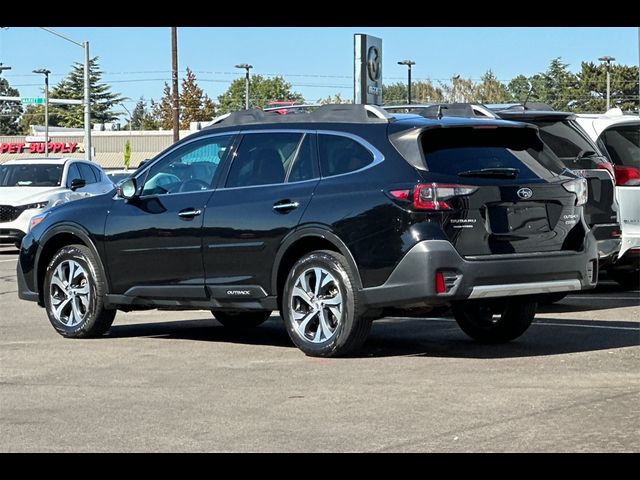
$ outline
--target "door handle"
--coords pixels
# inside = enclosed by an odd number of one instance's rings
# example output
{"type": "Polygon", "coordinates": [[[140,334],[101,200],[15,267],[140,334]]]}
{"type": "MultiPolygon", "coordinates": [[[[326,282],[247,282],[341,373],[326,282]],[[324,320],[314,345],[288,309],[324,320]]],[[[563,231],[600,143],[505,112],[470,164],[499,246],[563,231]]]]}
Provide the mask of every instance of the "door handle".
{"type": "Polygon", "coordinates": [[[274,204],[273,207],[274,210],[280,213],[285,213],[289,211],[293,210],[299,207],[299,202],[288,200],[284,200],[274,204]]]}
{"type": "Polygon", "coordinates": [[[186,209],[179,212],[177,215],[183,219],[189,220],[192,219],[197,216],[201,215],[202,211],[199,209],[186,209]]]}

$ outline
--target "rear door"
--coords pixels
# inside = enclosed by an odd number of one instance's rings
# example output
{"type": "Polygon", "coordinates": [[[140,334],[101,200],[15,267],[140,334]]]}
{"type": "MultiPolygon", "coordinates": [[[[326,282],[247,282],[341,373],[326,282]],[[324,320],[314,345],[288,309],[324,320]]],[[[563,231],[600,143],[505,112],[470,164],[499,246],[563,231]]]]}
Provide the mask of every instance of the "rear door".
{"type": "Polygon", "coordinates": [[[461,256],[542,252],[556,252],[581,249],[585,234],[581,207],[576,206],[577,196],[564,185],[572,182],[584,185],[584,180],[565,177],[558,174],[564,167],[540,140],[533,128],[483,127],[445,128],[425,132],[421,139],[425,162],[429,172],[424,174],[426,182],[425,199],[432,195],[454,193],[442,210],[444,231],[461,256]]]}
{"type": "Polygon", "coordinates": [[[204,217],[203,236],[203,249],[206,284],[212,297],[221,300],[249,300],[264,297],[271,289],[271,274],[275,255],[284,237],[296,227],[309,202],[319,180],[316,149],[316,134],[312,131],[266,131],[245,132],[235,153],[231,156],[226,179],[209,200],[204,217]],[[229,286],[245,287],[235,290],[229,286]]]}

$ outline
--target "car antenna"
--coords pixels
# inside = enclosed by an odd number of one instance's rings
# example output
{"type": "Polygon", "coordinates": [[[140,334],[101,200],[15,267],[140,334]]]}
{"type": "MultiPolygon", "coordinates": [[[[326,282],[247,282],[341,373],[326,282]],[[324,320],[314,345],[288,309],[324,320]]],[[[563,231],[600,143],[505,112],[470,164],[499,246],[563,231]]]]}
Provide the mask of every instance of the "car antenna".
{"type": "Polygon", "coordinates": [[[522,106],[523,106],[523,110],[527,110],[526,105],[533,91],[533,85],[531,82],[527,82],[529,83],[529,90],[524,102],[522,106]]]}
{"type": "Polygon", "coordinates": [[[437,114],[437,118],[438,120],[442,119],[443,116],[442,109],[448,109],[448,107],[440,104],[438,105],[437,114]]]}

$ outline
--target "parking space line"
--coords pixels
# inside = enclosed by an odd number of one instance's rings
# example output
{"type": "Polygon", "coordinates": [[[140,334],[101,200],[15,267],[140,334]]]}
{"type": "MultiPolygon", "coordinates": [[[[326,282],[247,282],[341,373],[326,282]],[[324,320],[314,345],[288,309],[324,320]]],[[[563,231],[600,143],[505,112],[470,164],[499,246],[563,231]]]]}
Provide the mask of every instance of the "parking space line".
{"type": "Polygon", "coordinates": [[[631,295],[627,297],[623,297],[597,296],[575,295],[566,296],[568,298],[577,299],[600,300],[630,300],[638,298],[640,301],[640,294],[638,295],[631,295]]]}
{"type": "Polygon", "coordinates": [[[0,260],[0,263],[13,261],[16,262],[17,262],[17,259],[6,259],[4,260],[0,260]]]}
{"type": "Polygon", "coordinates": [[[545,326],[559,326],[568,327],[591,328],[608,329],[640,331],[640,322],[638,327],[628,327],[610,326],[594,325],[572,324],[559,323],[553,322],[554,323],[548,322],[533,322],[532,325],[545,326]]]}

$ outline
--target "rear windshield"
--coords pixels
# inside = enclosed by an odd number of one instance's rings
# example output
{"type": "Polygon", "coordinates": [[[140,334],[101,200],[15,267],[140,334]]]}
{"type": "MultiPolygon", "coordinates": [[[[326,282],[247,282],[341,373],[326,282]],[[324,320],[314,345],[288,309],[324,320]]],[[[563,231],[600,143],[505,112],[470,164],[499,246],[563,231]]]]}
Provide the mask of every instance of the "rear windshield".
{"type": "Polygon", "coordinates": [[[620,165],[638,168],[640,169],[640,124],[632,124],[634,125],[615,126],[608,129],[600,136],[607,149],[613,161],[616,165],[620,165]]]}
{"type": "Polygon", "coordinates": [[[558,159],[540,139],[534,129],[527,128],[451,128],[449,129],[437,129],[425,132],[421,137],[422,147],[427,168],[432,172],[458,176],[462,173],[491,169],[515,169],[517,180],[548,179],[561,172],[565,168],[558,159]]]}

